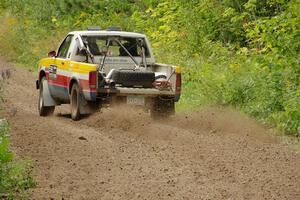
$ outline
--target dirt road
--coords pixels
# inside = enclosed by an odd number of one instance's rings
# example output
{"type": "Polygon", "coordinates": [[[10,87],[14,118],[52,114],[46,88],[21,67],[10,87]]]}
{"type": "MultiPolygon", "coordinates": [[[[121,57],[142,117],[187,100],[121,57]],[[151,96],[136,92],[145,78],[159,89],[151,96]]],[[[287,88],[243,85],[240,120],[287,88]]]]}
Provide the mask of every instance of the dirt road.
{"type": "Polygon", "coordinates": [[[38,183],[37,188],[32,191],[32,199],[60,199],[68,200],[85,199],[92,200],[105,199],[109,200],[114,199],[212,199],[288,199],[293,200],[300,199],[300,153],[296,150],[292,150],[267,134],[263,128],[250,119],[236,112],[213,109],[209,109],[188,114],[180,114],[165,122],[152,122],[147,114],[136,110],[124,109],[103,110],[90,117],[74,123],[70,118],[67,106],[57,109],[53,117],[43,118],[38,116],[37,107],[37,93],[34,83],[35,77],[30,73],[22,69],[13,68],[11,77],[5,87],[6,102],[5,106],[6,114],[12,125],[12,146],[18,155],[32,158],[34,165],[34,177],[38,183]]]}

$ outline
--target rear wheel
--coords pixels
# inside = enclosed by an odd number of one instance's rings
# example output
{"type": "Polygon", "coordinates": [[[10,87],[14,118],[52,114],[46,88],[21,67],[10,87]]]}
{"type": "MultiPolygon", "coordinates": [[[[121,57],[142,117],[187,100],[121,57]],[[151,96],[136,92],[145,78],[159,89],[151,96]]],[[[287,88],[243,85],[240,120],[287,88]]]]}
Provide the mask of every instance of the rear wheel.
{"type": "Polygon", "coordinates": [[[55,106],[44,106],[44,99],[43,90],[44,92],[43,83],[45,81],[47,81],[45,77],[42,77],[40,81],[39,89],[40,87],[39,96],[39,101],[38,105],[39,115],[42,116],[48,116],[53,114],[55,109],[55,106]]]}
{"type": "Polygon", "coordinates": [[[73,84],[71,91],[70,104],[71,102],[71,118],[75,121],[79,120],[81,116],[80,111],[81,95],[80,89],[78,85],[79,84],[75,84],[77,83],[73,84]]]}
{"type": "Polygon", "coordinates": [[[162,119],[167,118],[172,115],[175,114],[175,103],[174,98],[157,97],[153,99],[153,101],[152,106],[150,112],[151,110],[151,117],[154,119],[162,119]]]}

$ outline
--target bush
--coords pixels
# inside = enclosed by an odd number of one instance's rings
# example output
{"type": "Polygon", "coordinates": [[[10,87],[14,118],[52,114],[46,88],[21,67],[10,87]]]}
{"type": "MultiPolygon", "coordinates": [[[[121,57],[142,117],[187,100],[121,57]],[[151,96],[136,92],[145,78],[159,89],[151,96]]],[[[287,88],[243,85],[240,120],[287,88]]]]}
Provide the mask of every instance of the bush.
{"type": "Polygon", "coordinates": [[[0,199],[25,199],[27,195],[27,190],[35,186],[35,182],[33,180],[31,176],[31,166],[29,161],[17,161],[13,160],[14,155],[9,149],[9,141],[8,137],[9,129],[8,123],[2,119],[0,122],[0,199]]]}
{"type": "Polygon", "coordinates": [[[177,109],[192,109],[199,106],[208,105],[215,105],[234,106],[255,117],[268,125],[276,127],[281,131],[296,136],[300,135],[300,84],[300,71],[299,64],[300,44],[299,40],[300,32],[300,3],[296,0],[237,0],[233,1],[227,0],[195,0],[191,1],[177,0],[167,0],[163,1],[153,0],[138,1],[124,0],[102,1],[90,0],[88,4],[83,0],[52,0],[48,1],[32,0],[2,0],[0,4],[0,10],[3,10],[0,21],[0,49],[7,49],[1,54],[31,69],[36,69],[36,63],[38,59],[45,56],[47,52],[56,48],[63,37],[67,32],[76,29],[84,29],[91,25],[98,25],[104,28],[110,25],[119,25],[125,30],[141,32],[147,34],[152,43],[155,55],[159,62],[164,62],[183,66],[183,95],[177,109]]]}

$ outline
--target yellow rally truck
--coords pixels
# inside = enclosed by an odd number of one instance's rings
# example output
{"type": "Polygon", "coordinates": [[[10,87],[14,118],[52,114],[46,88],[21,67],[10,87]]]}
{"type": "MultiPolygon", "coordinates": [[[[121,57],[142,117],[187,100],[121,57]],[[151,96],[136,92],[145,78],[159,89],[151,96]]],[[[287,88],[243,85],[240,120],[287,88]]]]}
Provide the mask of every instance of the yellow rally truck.
{"type": "Polygon", "coordinates": [[[38,78],[36,82],[36,86],[39,91],[39,100],[38,107],[40,116],[47,116],[53,114],[55,107],[62,104],[71,104],[71,116],[73,120],[79,120],[82,115],[89,114],[96,110],[103,104],[110,105],[117,103],[124,103],[143,107],[150,112],[152,117],[165,117],[175,112],[175,102],[179,101],[181,90],[181,72],[179,67],[156,63],[151,48],[150,44],[145,35],[131,32],[125,32],[113,27],[103,30],[96,27],[90,28],[86,31],[75,31],[68,34],[63,41],[57,51],[52,51],[48,53],[48,57],[39,61],[38,78]]]}

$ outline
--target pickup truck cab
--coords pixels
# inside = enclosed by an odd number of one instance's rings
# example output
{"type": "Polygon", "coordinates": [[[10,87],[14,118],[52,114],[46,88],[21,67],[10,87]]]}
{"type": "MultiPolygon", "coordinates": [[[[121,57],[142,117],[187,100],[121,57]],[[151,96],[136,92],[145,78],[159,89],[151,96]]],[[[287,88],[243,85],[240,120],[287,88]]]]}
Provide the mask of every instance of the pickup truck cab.
{"type": "Polygon", "coordinates": [[[50,52],[47,58],[40,59],[38,70],[38,79],[35,86],[40,90],[38,107],[40,116],[47,116],[53,113],[56,106],[63,104],[71,104],[71,116],[73,120],[78,120],[82,115],[91,113],[104,104],[111,105],[115,103],[122,103],[143,106],[150,112],[153,117],[167,116],[175,112],[175,104],[179,99],[181,91],[181,72],[179,67],[156,63],[153,54],[150,44],[145,35],[137,33],[120,31],[119,29],[110,27],[108,30],[102,30],[95,28],[85,31],[77,31],[71,32],[65,37],[57,51],[50,52]]]}

